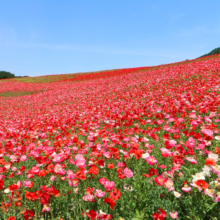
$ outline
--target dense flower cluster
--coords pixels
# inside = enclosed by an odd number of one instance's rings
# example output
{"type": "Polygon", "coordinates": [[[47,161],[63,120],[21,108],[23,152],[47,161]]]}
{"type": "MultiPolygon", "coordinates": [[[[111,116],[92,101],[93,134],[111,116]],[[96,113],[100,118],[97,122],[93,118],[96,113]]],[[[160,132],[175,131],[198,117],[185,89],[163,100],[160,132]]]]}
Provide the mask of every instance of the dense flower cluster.
{"type": "Polygon", "coordinates": [[[78,75],[73,78],[67,78],[49,83],[33,83],[10,81],[0,81],[0,93],[29,91],[33,94],[16,97],[0,97],[0,219],[31,219],[35,218],[56,219],[131,219],[135,217],[146,219],[192,219],[196,216],[201,219],[220,218],[219,210],[220,194],[220,133],[219,129],[220,115],[219,109],[220,101],[220,55],[206,58],[164,66],[108,71],[90,74],[78,75]]]}

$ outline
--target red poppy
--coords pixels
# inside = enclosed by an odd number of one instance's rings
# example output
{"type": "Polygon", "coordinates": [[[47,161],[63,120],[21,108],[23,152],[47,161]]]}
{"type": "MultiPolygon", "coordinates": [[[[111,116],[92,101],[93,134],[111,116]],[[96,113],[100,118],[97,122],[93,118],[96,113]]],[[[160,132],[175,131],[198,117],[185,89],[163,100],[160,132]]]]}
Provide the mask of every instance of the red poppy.
{"type": "Polygon", "coordinates": [[[23,165],[20,167],[20,171],[23,172],[25,171],[25,166],[23,165]]]}
{"type": "Polygon", "coordinates": [[[187,180],[186,180],[184,181],[183,182],[183,186],[185,184],[189,184],[187,180]]]}
{"type": "Polygon", "coordinates": [[[51,164],[47,166],[47,169],[49,173],[53,173],[54,171],[54,166],[55,165],[51,164]]]}
{"type": "Polygon", "coordinates": [[[41,190],[37,191],[37,194],[40,199],[43,195],[43,192],[44,191],[41,190]]]}
{"type": "Polygon", "coordinates": [[[88,211],[90,212],[85,214],[92,220],[96,218],[97,214],[94,210],[90,210],[88,211]]]}
{"type": "Polygon", "coordinates": [[[144,152],[140,150],[136,150],[135,153],[135,157],[138,161],[140,159],[143,153],[144,152]]]}
{"type": "Polygon", "coordinates": [[[82,167],[81,169],[76,171],[76,175],[78,179],[86,180],[88,178],[85,177],[84,170],[82,167]]]}
{"type": "Polygon", "coordinates": [[[38,197],[36,192],[30,192],[26,191],[25,194],[26,199],[33,201],[35,201],[39,198],[38,197]]]}
{"type": "Polygon", "coordinates": [[[117,199],[118,201],[121,195],[121,192],[118,190],[116,189],[118,188],[114,188],[113,192],[112,192],[109,194],[111,198],[112,198],[117,201],[117,199]]]}
{"type": "Polygon", "coordinates": [[[7,220],[15,220],[15,217],[14,216],[10,216],[7,220]]]}
{"type": "Polygon", "coordinates": [[[99,166],[104,167],[105,164],[103,159],[101,159],[97,161],[97,163],[99,166]]]}
{"type": "Polygon", "coordinates": [[[54,190],[52,194],[56,197],[59,197],[60,195],[59,190],[55,189],[54,190]]]}
{"type": "Polygon", "coordinates": [[[178,134],[173,134],[173,139],[179,139],[180,137],[180,135],[178,134]]]}
{"type": "Polygon", "coordinates": [[[38,174],[36,174],[40,177],[45,177],[43,176],[47,175],[48,172],[45,170],[40,170],[38,174]]]}
{"type": "Polygon", "coordinates": [[[49,203],[50,196],[51,195],[47,192],[46,191],[40,199],[41,204],[45,204],[49,203]]]}
{"type": "Polygon", "coordinates": [[[153,213],[152,217],[157,220],[164,220],[165,217],[166,219],[166,212],[160,208],[159,208],[157,212],[153,213]]]}
{"type": "Polygon", "coordinates": [[[205,165],[209,165],[214,166],[216,164],[214,159],[210,158],[207,158],[205,164],[205,165]]]}
{"type": "Polygon", "coordinates": [[[115,204],[114,200],[108,197],[107,196],[104,200],[105,203],[109,204],[111,210],[113,210],[113,209],[115,205],[115,204]]]}
{"type": "Polygon", "coordinates": [[[117,148],[113,147],[111,149],[113,155],[116,156],[119,152],[119,150],[117,148]]]}
{"type": "Polygon", "coordinates": [[[21,207],[21,203],[22,202],[18,201],[16,202],[15,203],[16,208],[17,207],[21,207]]]}
{"type": "Polygon", "coordinates": [[[95,189],[93,186],[93,188],[87,187],[86,190],[86,194],[91,195],[92,195],[95,189]]]}
{"type": "Polygon", "coordinates": [[[98,175],[99,173],[99,168],[95,166],[93,166],[89,168],[89,173],[94,175],[98,175]]]}
{"type": "Polygon", "coordinates": [[[0,180],[0,190],[3,189],[4,181],[2,180],[0,180]]]}
{"type": "Polygon", "coordinates": [[[13,178],[14,177],[14,173],[12,173],[7,177],[9,178],[13,178]]]}
{"type": "Polygon", "coordinates": [[[141,174],[146,177],[150,177],[149,174],[141,174]]]}
{"type": "Polygon", "coordinates": [[[9,187],[10,191],[13,191],[18,189],[18,186],[15,184],[11,184],[9,187]]]}
{"type": "Polygon", "coordinates": [[[24,213],[24,219],[26,220],[30,220],[28,219],[34,216],[34,212],[31,210],[26,210],[24,213]]]}
{"type": "Polygon", "coordinates": [[[220,154],[220,148],[216,147],[215,148],[215,154],[220,154]]]}
{"type": "Polygon", "coordinates": [[[157,175],[157,169],[153,168],[150,168],[149,171],[149,176],[157,175]]]}
{"type": "Polygon", "coordinates": [[[122,168],[118,168],[117,171],[118,175],[117,173],[119,179],[124,179],[126,177],[124,173],[124,170],[122,168]]]}
{"type": "Polygon", "coordinates": [[[110,165],[109,163],[107,167],[110,169],[113,169],[115,167],[114,164],[110,163],[110,165]]]}
{"type": "Polygon", "coordinates": [[[5,165],[6,163],[4,159],[0,159],[0,165],[5,165]]]}
{"type": "Polygon", "coordinates": [[[209,187],[208,183],[207,183],[203,180],[198,180],[194,182],[196,185],[203,189],[207,189],[209,187]]]}

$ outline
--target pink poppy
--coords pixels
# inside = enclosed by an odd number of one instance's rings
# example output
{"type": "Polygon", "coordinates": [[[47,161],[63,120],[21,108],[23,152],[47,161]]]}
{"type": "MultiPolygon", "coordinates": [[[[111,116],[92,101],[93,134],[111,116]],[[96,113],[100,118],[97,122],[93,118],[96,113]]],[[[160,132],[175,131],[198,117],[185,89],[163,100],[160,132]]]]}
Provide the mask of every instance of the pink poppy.
{"type": "Polygon", "coordinates": [[[35,166],[33,166],[29,171],[30,174],[38,174],[40,170],[39,167],[35,166]]]}
{"type": "Polygon", "coordinates": [[[169,213],[171,218],[173,219],[177,219],[178,217],[178,212],[176,211],[171,212],[169,213]]]}
{"type": "Polygon", "coordinates": [[[157,163],[157,161],[155,157],[151,156],[149,156],[146,160],[149,165],[153,165],[157,163]]]}
{"type": "Polygon", "coordinates": [[[133,177],[133,173],[130,169],[126,168],[124,170],[124,174],[129,178],[133,177]]]}
{"type": "Polygon", "coordinates": [[[76,165],[78,168],[84,168],[86,166],[85,161],[86,160],[77,160],[76,165]]]}
{"type": "Polygon", "coordinates": [[[103,177],[104,178],[100,178],[99,181],[100,184],[105,185],[105,184],[107,180],[107,179],[103,177]]]}
{"type": "Polygon", "coordinates": [[[107,191],[109,191],[113,190],[115,185],[114,181],[106,181],[104,185],[104,187],[105,187],[107,191]]]}
{"type": "Polygon", "coordinates": [[[105,192],[101,190],[97,189],[96,188],[95,196],[98,198],[104,197],[105,196],[105,192]]]}
{"type": "Polygon", "coordinates": [[[191,187],[189,185],[185,184],[181,189],[182,189],[182,191],[189,193],[191,191],[191,187]]]}
{"type": "Polygon", "coordinates": [[[159,175],[161,176],[157,176],[154,180],[159,186],[163,186],[166,180],[163,176],[159,175]]]}
{"type": "Polygon", "coordinates": [[[59,175],[64,175],[65,174],[65,170],[63,169],[60,163],[56,163],[54,167],[54,172],[59,175]]]}

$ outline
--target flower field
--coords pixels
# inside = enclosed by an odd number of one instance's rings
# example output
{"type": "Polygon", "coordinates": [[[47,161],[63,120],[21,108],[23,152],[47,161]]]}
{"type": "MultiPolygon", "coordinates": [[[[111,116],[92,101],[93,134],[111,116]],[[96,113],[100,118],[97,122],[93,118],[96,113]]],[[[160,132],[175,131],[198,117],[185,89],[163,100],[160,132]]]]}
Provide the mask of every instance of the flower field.
{"type": "Polygon", "coordinates": [[[144,67],[83,74],[62,75],[8,80],[0,80],[0,219],[12,220],[17,219],[73,220],[88,219],[112,219],[116,220],[161,219],[220,219],[220,111],[220,55],[214,55],[209,57],[178,63],[153,67],[144,67]]]}

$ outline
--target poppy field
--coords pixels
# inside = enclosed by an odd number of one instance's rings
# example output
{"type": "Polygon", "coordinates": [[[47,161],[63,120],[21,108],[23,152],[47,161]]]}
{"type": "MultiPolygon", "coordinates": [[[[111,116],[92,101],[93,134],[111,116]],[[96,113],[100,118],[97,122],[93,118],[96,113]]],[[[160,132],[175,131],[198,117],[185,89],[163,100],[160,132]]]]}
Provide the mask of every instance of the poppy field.
{"type": "Polygon", "coordinates": [[[152,67],[143,67],[82,74],[71,74],[7,80],[0,80],[0,219],[12,220],[19,219],[32,220],[36,219],[55,220],[106,219],[125,220],[154,219],[158,220],[169,219],[207,219],[220,219],[220,114],[219,110],[220,102],[220,55],[213,56],[177,63],[152,67]]]}

